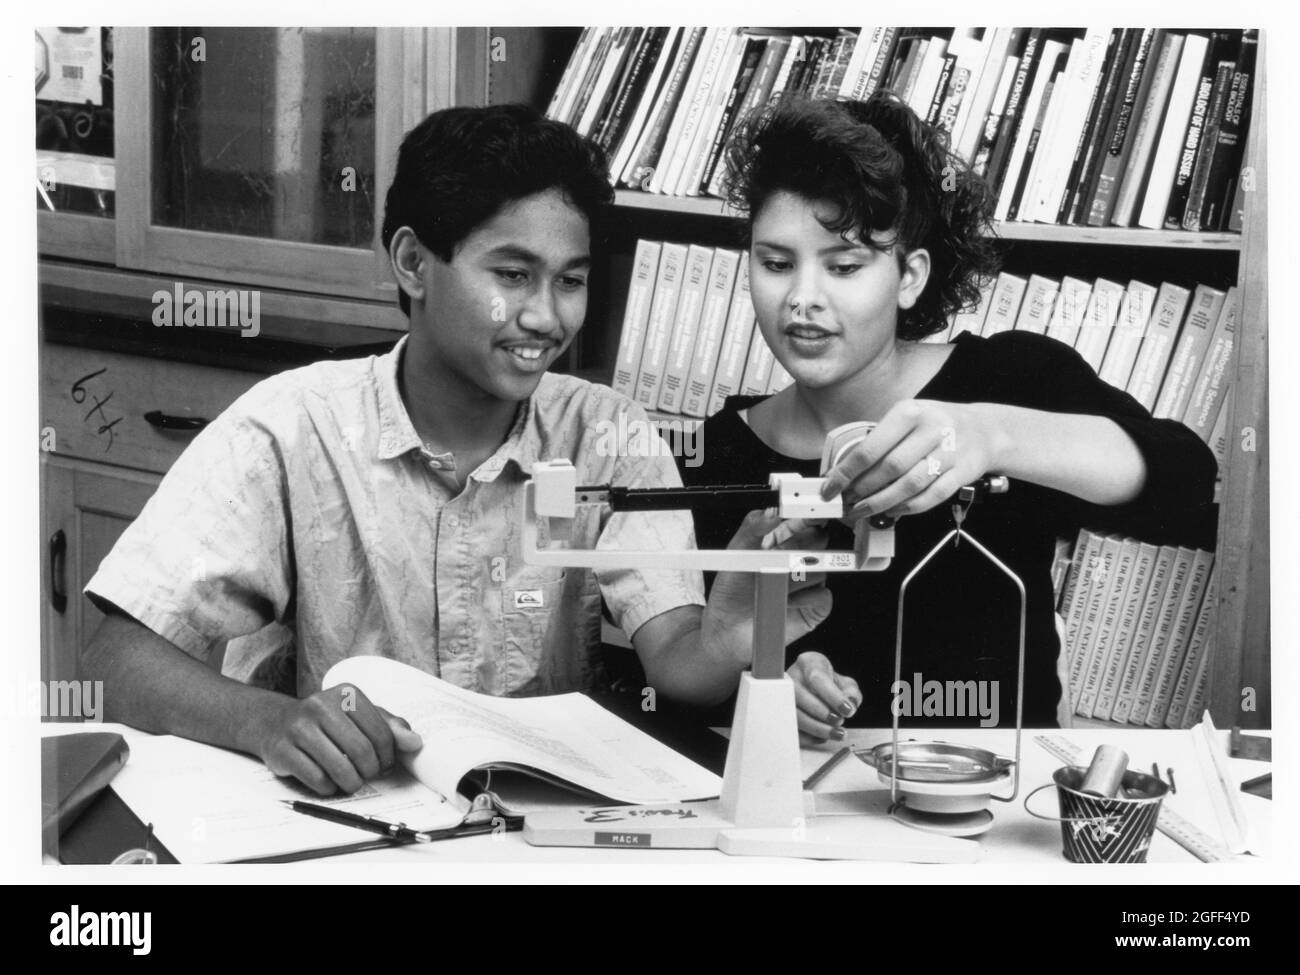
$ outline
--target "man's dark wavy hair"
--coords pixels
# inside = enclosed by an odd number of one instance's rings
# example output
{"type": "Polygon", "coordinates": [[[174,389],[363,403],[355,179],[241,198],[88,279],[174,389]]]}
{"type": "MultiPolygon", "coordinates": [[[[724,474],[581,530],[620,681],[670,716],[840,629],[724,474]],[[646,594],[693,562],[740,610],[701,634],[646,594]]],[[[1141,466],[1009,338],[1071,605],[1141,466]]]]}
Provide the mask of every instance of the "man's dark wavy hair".
{"type": "Polygon", "coordinates": [[[841,235],[855,235],[865,244],[882,252],[897,243],[899,260],[917,247],[928,250],[931,262],[930,276],[922,295],[911,309],[899,309],[898,337],[912,341],[948,328],[952,315],[978,304],[980,286],[998,272],[1000,259],[989,229],[994,200],[986,183],[950,151],[945,133],[925,123],[893,93],[879,91],[864,101],[796,99],[774,105],[742,121],[728,147],[728,197],[731,205],[752,219],[774,193],[784,191],[831,204],[835,216],[824,226],[841,235]],[[872,233],[883,234],[884,245],[873,240],[872,233]]]}
{"type": "MultiPolygon", "coordinates": [[[[398,228],[409,226],[423,244],[444,261],[450,261],[458,245],[508,203],[556,187],[572,205],[586,216],[593,241],[598,240],[606,208],[613,198],[605,152],[566,124],[548,119],[524,104],[482,107],[457,107],[432,113],[405,136],[399,151],[396,173],[387,195],[381,239],[387,250],[398,228]]],[[[410,300],[399,288],[399,299],[403,312],[409,315],[410,300]]]]}

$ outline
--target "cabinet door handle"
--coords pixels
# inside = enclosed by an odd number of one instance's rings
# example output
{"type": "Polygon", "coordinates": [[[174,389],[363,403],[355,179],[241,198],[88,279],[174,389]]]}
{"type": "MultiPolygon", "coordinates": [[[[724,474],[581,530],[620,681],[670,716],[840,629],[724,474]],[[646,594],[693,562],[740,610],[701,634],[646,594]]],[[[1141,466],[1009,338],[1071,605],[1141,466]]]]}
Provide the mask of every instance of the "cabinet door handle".
{"type": "Polygon", "coordinates": [[[50,589],[50,605],[57,613],[62,614],[66,611],[67,603],[66,589],[64,582],[67,542],[64,530],[55,530],[49,541],[50,589]]]}
{"type": "Polygon", "coordinates": [[[185,417],[167,414],[157,410],[145,412],[144,418],[152,426],[158,429],[171,430],[197,431],[203,429],[210,422],[206,419],[199,417],[185,417]]]}

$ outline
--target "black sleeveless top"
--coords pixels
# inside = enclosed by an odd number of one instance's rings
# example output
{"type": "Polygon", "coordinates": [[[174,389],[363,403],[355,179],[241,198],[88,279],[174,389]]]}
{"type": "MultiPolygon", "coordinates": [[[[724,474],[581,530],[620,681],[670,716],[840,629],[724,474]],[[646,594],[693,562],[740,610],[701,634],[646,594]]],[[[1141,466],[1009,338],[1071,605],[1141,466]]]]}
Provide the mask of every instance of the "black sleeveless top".
{"type": "MultiPolygon", "coordinates": [[[[966,333],[956,338],[954,351],[916,398],[962,403],[993,402],[1053,412],[1104,416],[1113,420],[1133,439],[1147,461],[1147,482],[1139,496],[1122,506],[1098,506],[1049,488],[1013,480],[1009,493],[974,504],[965,523],[967,530],[1020,577],[1025,587],[1027,619],[1024,719],[1026,726],[1054,727],[1061,689],[1056,672],[1059,645],[1050,572],[1058,536],[1073,541],[1080,527],[1128,535],[1154,543],[1213,547],[1215,508],[1211,503],[1217,468],[1212,453],[1193,431],[1173,420],[1156,420],[1130,396],[1100,380],[1078,353],[1062,343],[1034,333],[1008,332],[985,338],[966,333]]],[[[1019,599],[1013,582],[968,546],[943,551],[908,587],[901,672],[908,698],[903,723],[937,726],[991,726],[996,681],[996,725],[1014,728],[1019,599]],[[938,683],[986,681],[983,715],[966,706],[964,716],[925,717],[927,698],[938,683]]],[[[944,503],[925,513],[901,518],[896,529],[896,556],[885,572],[827,574],[834,607],[828,620],[787,649],[789,661],[806,649],[826,653],[837,671],[856,678],[866,700],[849,725],[889,727],[900,582],[953,526],[951,507],[944,503]]],[[[762,401],[761,397],[729,397],[723,410],[704,423],[697,467],[678,461],[684,484],[765,483],[771,472],[819,473],[819,461],[789,458],[775,452],[753,433],[737,412],[762,401]]],[[[746,513],[743,509],[696,517],[696,541],[701,548],[724,548],[746,513]]],[[[852,531],[832,522],[830,547],[852,549],[852,531]]]]}

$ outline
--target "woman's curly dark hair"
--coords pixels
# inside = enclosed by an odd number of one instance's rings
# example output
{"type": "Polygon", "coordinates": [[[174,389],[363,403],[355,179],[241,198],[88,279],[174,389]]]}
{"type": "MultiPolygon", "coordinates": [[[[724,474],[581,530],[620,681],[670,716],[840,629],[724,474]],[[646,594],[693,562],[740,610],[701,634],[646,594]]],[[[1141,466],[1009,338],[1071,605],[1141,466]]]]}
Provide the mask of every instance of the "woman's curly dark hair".
{"type": "Polygon", "coordinates": [[[916,340],[947,328],[953,315],[978,303],[980,286],[998,272],[1000,260],[989,226],[994,201],[986,183],[949,149],[946,134],[922,121],[901,99],[889,92],[877,92],[864,101],[795,99],[771,106],[740,122],[727,150],[729,203],[751,220],[774,193],[784,191],[833,205],[836,217],[824,226],[844,236],[855,235],[866,245],[882,252],[897,243],[899,260],[917,247],[928,250],[931,263],[930,276],[922,295],[911,309],[900,309],[897,332],[900,339],[916,340]],[[883,244],[873,240],[872,233],[885,234],[883,244]]]}

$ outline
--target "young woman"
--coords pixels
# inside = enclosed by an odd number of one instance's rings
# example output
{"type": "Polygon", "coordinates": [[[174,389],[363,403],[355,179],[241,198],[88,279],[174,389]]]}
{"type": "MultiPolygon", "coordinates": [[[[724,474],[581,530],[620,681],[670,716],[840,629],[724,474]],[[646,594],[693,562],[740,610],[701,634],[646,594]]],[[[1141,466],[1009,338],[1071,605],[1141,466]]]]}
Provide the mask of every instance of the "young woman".
{"type": "MultiPolygon", "coordinates": [[[[953,313],[977,300],[979,283],[998,269],[989,231],[990,192],[947,148],[945,139],[891,94],[879,94],[864,102],[795,102],[770,110],[744,124],[730,147],[731,202],[749,218],[751,291],[759,332],[795,382],[770,397],[733,397],[704,426],[702,465],[681,468],[687,484],[764,482],[772,471],[817,474],[826,433],[846,422],[868,420],[879,425],[829,473],[828,496],[842,489],[855,518],[883,513],[898,517],[895,558],[887,572],[827,575],[833,599],[830,618],[790,648],[802,731],[818,739],[843,737],[843,722],[888,727],[895,698],[905,718],[960,725],[1014,725],[1019,599],[1011,582],[966,545],[940,556],[909,588],[904,638],[903,690],[892,686],[900,581],[953,525],[950,500],[960,487],[992,472],[1010,477],[1010,492],[973,505],[965,526],[1021,578],[1027,595],[1027,654],[1024,723],[1054,727],[1061,693],[1050,569],[1057,537],[1074,538],[1080,526],[1129,534],[1157,542],[1184,540],[1203,523],[1215,479],[1214,456],[1195,434],[1177,422],[1153,419],[1133,398],[1103,382],[1072,348],[1041,335],[1014,331],[983,338],[967,333],[946,344],[919,341],[946,329],[953,313]],[[942,716],[915,710],[931,682],[976,682],[976,695],[950,698],[942,716]]],[[[697,542],[703,547],[725,546],[745,512],[730,518],[696,519],[697,542]]],[[[831,547],[851,547],[851,528],[836,521],[827,527],[831,547]]]]}

